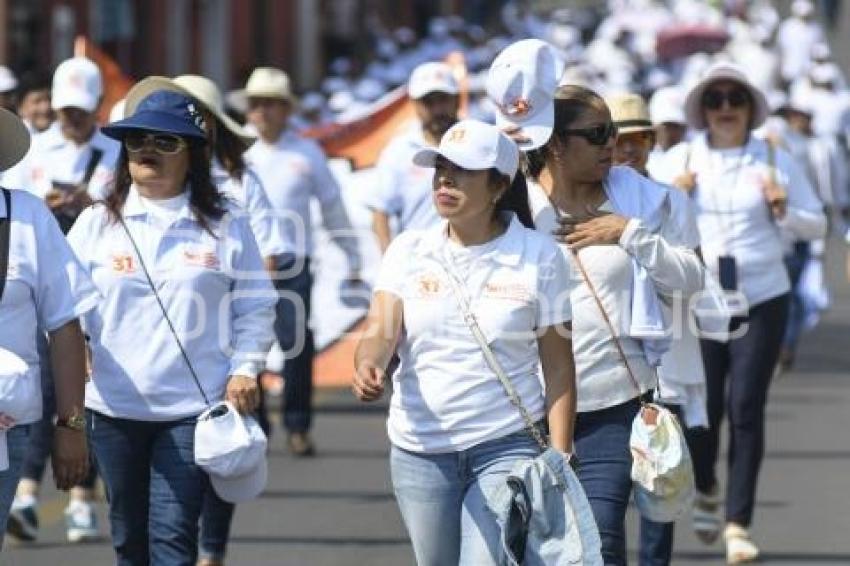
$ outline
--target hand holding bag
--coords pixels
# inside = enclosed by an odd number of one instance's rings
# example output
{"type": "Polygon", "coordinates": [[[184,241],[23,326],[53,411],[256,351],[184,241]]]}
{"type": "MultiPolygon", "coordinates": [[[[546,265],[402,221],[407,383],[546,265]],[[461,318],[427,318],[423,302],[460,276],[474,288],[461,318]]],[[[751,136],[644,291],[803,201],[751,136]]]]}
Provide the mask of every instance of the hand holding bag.
{"type": "Polygon", "coordinates": [[[565,565],[602,566],[601,541],[589,503],[567,456],[551,447],[523,404],[519,395],[490,348],[464,293],[464,286],[447,265],[442,264],[465,320],[481,349],[488,366],[497,376],[512,404],[518,409],[530,434],[541,448],[542,454],[535,458],[518,462],[506,479],[506,487],[495,495],[492,502],[499,515],[502,529],[500,563],[510,566],[529,565],[565,565]]]}

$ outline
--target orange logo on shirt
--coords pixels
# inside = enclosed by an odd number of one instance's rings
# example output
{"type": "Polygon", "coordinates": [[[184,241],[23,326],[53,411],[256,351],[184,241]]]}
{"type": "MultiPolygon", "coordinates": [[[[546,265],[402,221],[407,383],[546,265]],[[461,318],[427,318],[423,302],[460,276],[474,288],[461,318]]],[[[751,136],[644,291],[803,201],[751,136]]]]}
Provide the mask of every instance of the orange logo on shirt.
{"type": "Polygon", "coordinates": [[[135,264],[134,259],[131,255],[116,254],[112,254],[112,269],[114,273],[121,274],[127,274],[135,272],[135,264]]]}
{"type": "Polygon", "coordinates": [[[491,298],[523,302],[527,302],[531,300],[531,294],[527,286],[521,283],[497,283],[486,283],[483,290],[483,296],[491,298]]]}
{"type": "Polygon", "coordinates": [[[211,269],[217,269],[220,263],[218,258],[214,251],[196,251],[184,250],[184,260],[186,264],[211,269]]]}
{"type": "Polygon", "coordinates": [[[433,298],[439,296],[441,289],[441,282],[432,274],[425,274],[420,277],[417,282],[417,293],[420,298],[433,298]]]}

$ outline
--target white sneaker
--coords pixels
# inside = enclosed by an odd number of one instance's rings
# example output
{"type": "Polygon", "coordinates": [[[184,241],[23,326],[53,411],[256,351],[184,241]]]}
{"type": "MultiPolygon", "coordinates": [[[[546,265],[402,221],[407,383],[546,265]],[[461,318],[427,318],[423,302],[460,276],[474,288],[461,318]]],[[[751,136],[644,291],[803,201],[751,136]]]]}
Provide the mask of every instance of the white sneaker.
{"type": "Polygon", "coordinates": [[[65,516],[66,532],[68,541],[73,543],[94,541],[98,539],[100,535],[98,530],[97,519],[93,505],[90,503],[82,501],[70,501],[64,512],[65,516]]]}
{"type": "Polygon", "coordinates": [[[759,548],[752,542],[749,532],[741,526],[733,523],[728,523],[724,531],[724,538],[726,545],[726,554],[727,564],[734,565],[749,563],[756,561],[759,558],[760,552],[759,548]]]}

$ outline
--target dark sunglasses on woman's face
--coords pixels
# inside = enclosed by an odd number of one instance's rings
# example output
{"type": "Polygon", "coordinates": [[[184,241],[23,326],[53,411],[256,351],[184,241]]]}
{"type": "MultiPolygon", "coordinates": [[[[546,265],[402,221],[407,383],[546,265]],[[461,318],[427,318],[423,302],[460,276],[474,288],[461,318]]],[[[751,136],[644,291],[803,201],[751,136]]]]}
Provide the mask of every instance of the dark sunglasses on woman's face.
{"type": "Polygon", "coordinates": [[[611,122],[607,123],[587,128],[571,129],[562,130],[564,134],[578,136],[583,138],[589,143],[596,146],[604,146],[610,138],[617,136],[617,127],[611,122]]]}
{"type": "Polygon", "coordinates": [[[739,108],[744,106],[749,103],[749,94],[743,89],[738,88],[726,92],[716,89],[712,89],[708,90],[703,94],[702,103],[705,108],[712,110],[718,110],[723,107],[724,101],[728,102],[730,107],[735,108],[739,108]]]}
{"type": "Polygon", "coordinates": [[[157,153],[164,155],[173,155],[179,152],[186,147],[187,143],[179,136],[168,134],[158,134],[130,133],[124,139],[124,145],[128,152],[134,153],[142,151],[149,142],[157,153]]]}

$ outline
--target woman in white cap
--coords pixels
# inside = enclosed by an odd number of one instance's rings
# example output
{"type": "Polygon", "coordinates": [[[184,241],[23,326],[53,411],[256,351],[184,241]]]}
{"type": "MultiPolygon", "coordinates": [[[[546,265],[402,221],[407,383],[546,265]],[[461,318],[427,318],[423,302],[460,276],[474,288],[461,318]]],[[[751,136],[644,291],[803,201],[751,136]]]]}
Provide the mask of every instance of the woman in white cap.
{"type": "Polygon", "coordinates": [[[531,222],[523,190],[516,184],[519,155],[515,144],[494,126],[467,119],[449,129],[436,149],[425,148],[414,156],[416,165],[436,168],[432,183],[434,203],[444,222],[428,230],[404,232],[390,244],[383,260],[364,334],[356,351],[354,391],[362,401],[375,401],[383,395],[386,368],[396,349],[401,362],[394,374],[388,428],[391,444],[390,468],[394,490],[419,566],[455,564],[482,565],[498,563],[500,529],[488,500],[518,461],[537,456],[540,450],[486,358],[464,317],[456,292],[464,295],[494,354],[535,422],[547,419],[552,446],[563,452],[571,451],[575,404],[573,365],[565,329],[570,319],[566,264],[556,245],[548,238],[522,226],[531,222]]]}
{"type": "Polygon", "coordinates": [[[668,340],[650,340],[650,335],[664,335],[669,330],[660,311],[659,301],[686,297],[702,287],[702,270],[697,256],[678,239],[678,225],[670,219],[667,190],[628,167],[611,167],[617,130],[604,100],[590,89],[573,85],[557,86],[563,71],[549,45],[537,40],[524,40],[510,45],[495,59],[488,76],[488,93],[500,109],[496,122],[509,129],[526,152],[528,193],[536,228],[565,245],[560,247],[571,268],[570,296],[573,312],[573,347],[578,395],[574,450],[581,464],[578,474],[599,528],[605,564],[626,565],[625,515],[632,492],[630,438],[632,424],[639,411],[641,397],[651,392],[658,384],[654,369],[669,346],[668,340]]]}
{"type": "Polygon", "coordinates": [[[804,173],[787,153],[752,136],[751,131],[761,125],[769,113],[764,95],[749,82],[743,70],[729,63],[718,63],[709,68],[701,81],[691,88],[686,99],[686,115],[690,126],[701,131],[693,141],[673,148],[655,172],[657,176],[691,193],[697,210],[702,253],[707,267],[717,276],[723,288],[738,298],[728,303],[737,316],[731,321],[732,340],[702,340],[702,349],[706,374],[709,427],[693,452],[698,497],[695,505],[694,526],[703,541],[712,543],[720,532],[720,491],[715,470],[719,452],[720,429],[725,412],[729,415],[730,453],[725,505],[725,538],[729,564],[755,560],[760,552],[747,531],[752,521],[758,476],[764,451],[764,421],[768,389],[778,357],[788,312],[789,280],[783,261],[783,230],[804,241],[824,236],[826,224],[822,207],[804,173]]]}
{"type": "Polygon", "coordinates": [[[123,142],[115,183],[105,202],[85,210],[69,234],[69,241],[104,297],[97,310],[83,319],[92,353],[92,377],[86,392],[88,434],[109,499],[112,540],[119,565],[156,564],[195,566],[198,550],[198,523],[209,480],[195,460],[194,434],[197,415],[224,397],[244,415],[253,412],[258,403],[257,373],[272,342],[275,296],[247,218],[231,210],[211,179],[204,120],[194,99],[170,90],[147,91],[144,80],[127,94],[133,114],[104,128],[104,134],[123,142]],[[136,90],[148,93],[134,106],[136,90]]]}
{"type": "MultiPolygon", "coordinates": [[[[88,472],[88,454],[84,426],[85,343],[78,318],[96,306],[99,296],[93,284],[67,244],[52,215],[41,199],[21,190],[4,189],[0,193],[0,339],[0,450],[0,546],[5,532],[8,515],[29,447],[29,437],[33,426],[42,416],[40,364],[37,342],[38,333],[46,330],[49,335],[49,358],[54,368],[57,425],[53,440],[53,468],[57,487],[66,490],[81,481],[88,472]]],[[[0,108],[0,170],[6,170],[23,158],[29,148],[30,136],[23,122],[9,111],[0,108]]]]}

